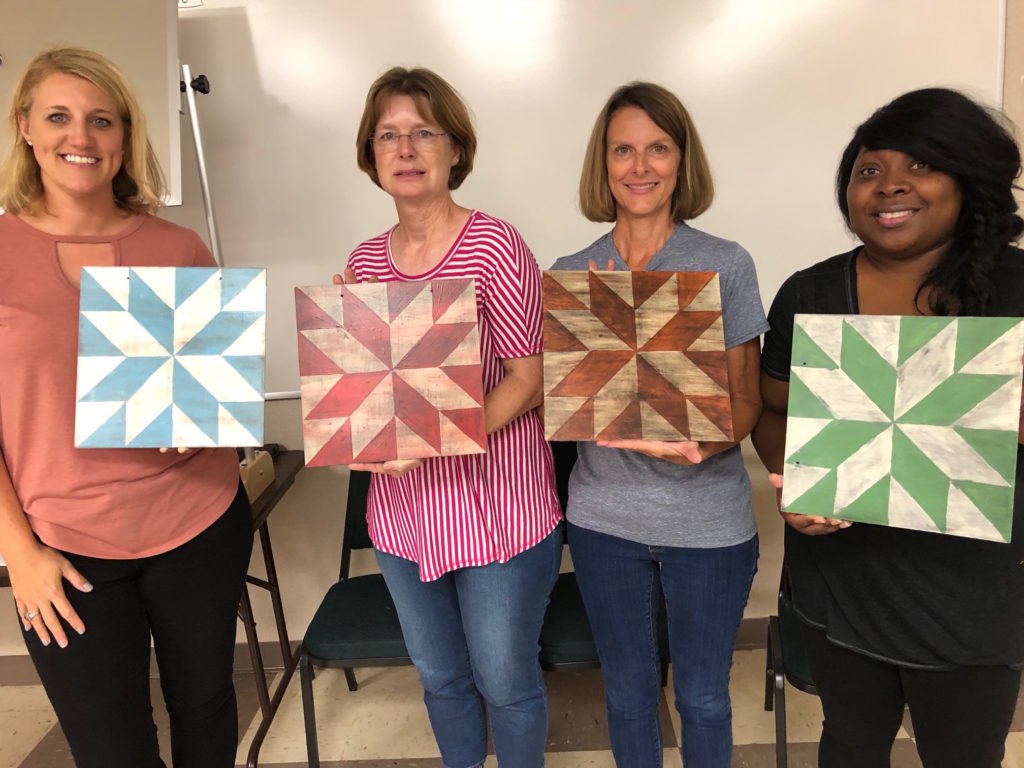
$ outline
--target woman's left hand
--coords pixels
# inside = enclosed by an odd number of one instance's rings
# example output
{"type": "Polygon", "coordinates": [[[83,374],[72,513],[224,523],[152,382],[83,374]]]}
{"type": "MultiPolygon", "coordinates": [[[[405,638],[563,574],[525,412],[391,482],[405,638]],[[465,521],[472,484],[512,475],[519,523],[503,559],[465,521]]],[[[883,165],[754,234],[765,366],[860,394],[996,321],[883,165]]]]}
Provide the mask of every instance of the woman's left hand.
{"type": "Polygon", "coordinates": [[[184,454],[190,451],[191,449],[187,447],[182,447],[172,448],[163,447],[159,448],[159,453],[165,454],[175,449],[178,454],[184,454]]]}
{"type": "Polygon", "coordinates": [[[635,439],[621,439],[617,440],[597,441],[597,445],[601,447],[615,448],[634,451],[659,459],[682,465],[690,465],[700,463],[704,458],[700,451],[699,443],[692,441],[671,442],[635,439]]]}
{"type": "Polygon", "coordinates": [[[369,463],[355,463],[348,465],[351,470],[371,472],[371,473],[388,475],[394,477],[400,477],[423,464],[425,459],[400,459],[383,462],[369,463]]]}

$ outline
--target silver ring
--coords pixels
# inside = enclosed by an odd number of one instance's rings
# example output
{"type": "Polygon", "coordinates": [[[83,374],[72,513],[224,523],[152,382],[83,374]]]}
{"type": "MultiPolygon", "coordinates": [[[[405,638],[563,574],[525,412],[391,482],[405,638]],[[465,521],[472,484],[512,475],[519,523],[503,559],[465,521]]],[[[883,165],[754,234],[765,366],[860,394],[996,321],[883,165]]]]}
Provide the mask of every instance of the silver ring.
{"type": "Polygon", "coordinates": [[[23,614],[23,618],[27,621],[31,622],[40,614],[35,611],[27,611],[23,614]]]}

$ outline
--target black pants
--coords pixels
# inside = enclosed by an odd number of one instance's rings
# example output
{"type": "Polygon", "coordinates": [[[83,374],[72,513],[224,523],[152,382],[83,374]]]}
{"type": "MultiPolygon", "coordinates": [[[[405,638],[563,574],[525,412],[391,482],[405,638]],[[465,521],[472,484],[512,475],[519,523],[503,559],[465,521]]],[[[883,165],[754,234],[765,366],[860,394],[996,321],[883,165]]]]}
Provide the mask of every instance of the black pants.
{"type": "Polygon", "coordinates": [[[924,768],[999,768],[1004,752],[1006,740],[1020,689],[1021,672],[1007,667],[963,667],[948,671],[920,671],[879,661],[828,642],[824,632],[805,626],[804,631],[812,674],[819,690],[825,717],[819,748],[819,768],[889,768],[892,745],[903,720],[904,705],[909,706],[917,748],[924,768]]]}
{"type": "Polygon", "coordinates": [[[65,592],[87,628],[82,637],[66,626],[69,642],[64,650],[54,642],[44,647],[34,632],[26,633],[26,644],[67,739],[78,768],[154,768],[161,765],[150,697],[150,638],[152,634],[162,688],[171,724],[171,749],[174,768],[226,768],[234,765],[237,742],[237,711],[232,672],[237,610],[252,548],[252,532],[249,502],[241,487],[230,507],[216,522],[192,540],[164,554],[132,560],[108,560],[63,553],[95,588],[84,594],[65,584],[65,592]]]}

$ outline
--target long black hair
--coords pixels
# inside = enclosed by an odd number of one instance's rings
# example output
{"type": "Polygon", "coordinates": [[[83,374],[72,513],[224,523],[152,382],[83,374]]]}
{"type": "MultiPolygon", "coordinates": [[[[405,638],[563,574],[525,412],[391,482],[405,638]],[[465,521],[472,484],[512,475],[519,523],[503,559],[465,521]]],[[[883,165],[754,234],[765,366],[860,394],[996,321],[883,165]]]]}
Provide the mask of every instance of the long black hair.
{"type": "Polygon", "coordinates": [[[859,126],[841,158],[836,178],[836,190],[839,207],[849,227],[850,219],[846,193],[856,158],[861,150],[896,150],[954,177],[963,199],[952,245],[919,287],[918,296],[926,287],[932,287],[931,308],[938,315],[984,314],[994,294],[994,263],[1024,231],[1024,222],[1018,214],[1013,189],[1022,169],[1020,151],[1001,114],[990,112],[958,91],[939,88],[910,91],[877,110],[869,119],[859,126]]]}

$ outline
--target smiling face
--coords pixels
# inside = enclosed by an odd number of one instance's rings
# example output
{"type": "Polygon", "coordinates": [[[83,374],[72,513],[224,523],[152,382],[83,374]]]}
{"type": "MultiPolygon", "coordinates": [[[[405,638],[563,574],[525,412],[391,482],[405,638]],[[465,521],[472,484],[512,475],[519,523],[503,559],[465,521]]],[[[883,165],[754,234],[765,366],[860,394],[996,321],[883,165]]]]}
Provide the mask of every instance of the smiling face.
{"type": "Polygon", "coordinates": [[[459,161],[459,152],[455,148],[443,129],[435,123],[430,115],[424,116],[412,96],[398,94],[390,97],[382,109],[374,132],[375,136],[390,133],[399,135],[397,145],[387,149],[374,145],[375,166],[381,187],[397,200],[426,200],[449,195],[448,182],[452,167],[459,161]],[[413,143],[411,135],[421,131],[427,131],[435,135],[430,141],[413,143]]]}
{"type": "Polygon", "coordinates": [[[671,221],[673,193],[676,187],[681,159],[681,151],[669,135],[654,122],[645,111],[637,107],[630,106],[619,109],[609,120],[606,136],[606,160],[609,189],[616,204],[616,219],[627,217],[665,219],[671,221]]]}
{"type": "Polygon", "coordinates": [[[938,171],[902,152],[894,150],[862,150],[855,160],[846,193],[851,228],[860,239],[869,255],[879,258],[906,259],[924,256],[939,256],[947,250],[953,241],[963,197],[955,179],[947,173],[938,171]]]}
{"type": "Polygon", "coordinates": [[[91,82],[66,73],[54,73],[42,80],[34,89],[28,113],[18,116],[19,129],[26,141],[31,141],[35,158],[39,165],[43,189],[48,202],[57,196],[81,200],[89,198],[114,199],[112,182],[122,165],[125,129],[115,100],[91,82]]]}

